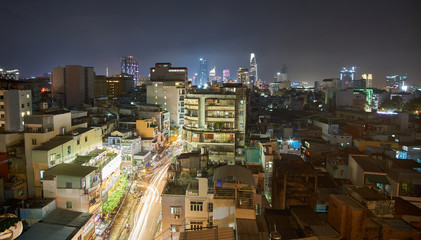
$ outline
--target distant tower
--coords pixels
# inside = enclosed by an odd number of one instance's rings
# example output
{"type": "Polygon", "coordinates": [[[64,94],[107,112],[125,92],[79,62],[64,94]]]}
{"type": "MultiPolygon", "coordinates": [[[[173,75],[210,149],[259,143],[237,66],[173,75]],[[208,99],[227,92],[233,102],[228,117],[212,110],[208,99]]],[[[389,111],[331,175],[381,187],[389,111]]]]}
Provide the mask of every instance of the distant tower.
{"type": "Polygon", "coordinates": [[[207,83],[208,77],[208,71],[207,60],[202,58],[199,59],[200,63],[199,67],[198,82],[198,86],[202,86],[207,83]]]}
{"type": "Polygon", "coordinates": [[[362,79],[365,79],[366,81],[366,88],[372,88],[373,86],[372,81],[373,83],[373,75],[369,73],[368,74],[364,74],[362,75],[362,79]]]}
{"type": "Polygon", "coordinates": [[[239,68],[239,70],[237,72],[237,83],[247,84],[249,81],[249,73],[247,68],[239,68]]]}
{"type": "Polygon", "coordinates": [[[209,75],[209,81],[211,82],[215,80],[216,72],[216,67],[214,67],[210,70],[209,75]]]}
{"type": "Polygon", "coordinates": [[[224,71],[223,69],[223,82],[228,82],[228,81],[230,78],[230,70],[229,69],[225,69],[224,71]]]}
{"type": "Polygon", "coordinates": [[[254,84],[258,79],[258,74],[257,67],[256,58],[254,53],[251,53],[250,58],[250,63],[249,80],[251,84],[254,84]]]}
{"type": "Polygon", "coordinates": [[[352,87],[353,82],[355,79],[355,67],[348,69],[344,67],[343,68],[340,72],[340,75],[341,87],[344,88],[352,87]]]}
{"type": "Polygon", "coordinates": [[[128,74],[133,76],[134,83],[135,87],[138,85],[139,79],[139,63],[137,59],[136,59],[132,56],[128,56],[126,57],[122,57],[121,60],[121,73],[124,74],[128,74]]]}

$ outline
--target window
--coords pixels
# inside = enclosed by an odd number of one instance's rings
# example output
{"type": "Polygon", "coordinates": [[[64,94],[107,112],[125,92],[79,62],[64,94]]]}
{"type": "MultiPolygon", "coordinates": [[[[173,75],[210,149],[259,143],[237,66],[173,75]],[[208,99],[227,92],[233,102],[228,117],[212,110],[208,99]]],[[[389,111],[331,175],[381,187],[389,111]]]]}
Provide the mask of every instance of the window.
{"type": "Polygon", "coordinates": [[[3,114],[1,114],[1,118],[4,118],[6,116],[3,114]]]}
{"type": "Polygon", "coordinates": [[[28,108],[30,105],[30,103],[27,103],[28,108]]]}
{"type": "Polygon", "coordinates": [[[72,188],[72,182],[66,182],[66,188],[72,188]]]}
{"type": "Polygon", "coordinates": [[[181,207],[179,206],[171,206],[171,214],[179,214],[181,211],[181,207]]]}
{"type": "Polygon", "coordinates": [[[190,222],[191,229],[194,230],[201,230],[203,225],[203,223],[201,222],[192,222],[194,221],[190,222]]]}
{"type": "Polygon", "coordinates": [[[244,104],[244,101],[242,100],[240,100],[240,104],[244,104]]]}
{"type": "Polygon", "coordinates": [[[77,140],[77,145],[80,145],[80,139],[77,140]]]}
{"type": "Polygon", "coordinates": [[[67,149],[68,154],[71,154],[71,146],[68,146],[67,149]]]}
{"type": "Polygon", "coordinates": [[[66,208],[72,208],[72,202],[71,201],[67,201],[66,204],[66,208]]]}
{"type": "Polygon", "coordinates": [[[179,232],[179,230],[180,226],[178,225],[171,225],[171,231],[174,232],[179,232]]]}
{"type": "Polygon", "coordinates": [[[89,141],[88,140],[87,135],[85,138],[85,142],[89,141]]]}
{"type": "Polygon", "coordinates": [[[18,191],[19,198],[20,196],[21,198],[24,194],[24,192],[23,188],[20,188],[18,191]]]}
{"type": "Polygon", "coordinates": [[[191,202],[190,207],[191,205],[191,211],[203,211],[203,202],[191,202]]]}
{"type": "Polygon", "coordinates": [[[210,202],[208,204],[208,212],[213,212],[213,204],[214,203],[210,202]]]}
{"type": "Polygon", "coordinates": [[[25,105],[23,104],[21,104],[21,108],[24,108],[25,105]]]}
{"type": "Polygon", "coordinates": [[[27,98],[29,99],[29,94],[27,94],[26,97],[27,98]]]}
{"type": "Polygon", "coordinates": [[[37,139],[32,139],[32,145],[36,145],[37,144],[37,140],[36,142],[37,139]]]}
{"type": "Polygon", "coordinates": [[[42,183],[44,171],[42,169],[40,172],[40,179],[42,183]]]}

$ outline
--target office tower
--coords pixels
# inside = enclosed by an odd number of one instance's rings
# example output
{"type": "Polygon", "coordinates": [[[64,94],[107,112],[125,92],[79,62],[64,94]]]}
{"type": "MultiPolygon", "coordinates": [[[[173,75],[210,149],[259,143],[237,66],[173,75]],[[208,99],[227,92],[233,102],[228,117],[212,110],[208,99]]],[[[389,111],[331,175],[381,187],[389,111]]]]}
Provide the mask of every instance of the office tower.
{"type": "Polygon", "coordinates": [[[230,78],[230,70],[228,69],[224,69],[223,72],[223,80],[224,84],[226,81],[227,83],[230,78]]]}
{"type": "Polygon", "coordinates": [[[184,100],[185,90],[188,79],[188,75],[187,68],[183,67],[172,67],[170,63],[156,63],[154,67],[150,69],[150,80],[147,84],[147,103],[159,106],[164,110],[170,112],[170,118],[172,126],[180,126],[184,124],[184,100]]]}
{"type": "Polygon", "coordinates": [[[117,97],[126,96],[130,93],[134,93],[134,83],[133,79],[130,75],[124,74],[120,74],[112,77],[107,78],[106,87],[107,91],[107,95],[109,99],[112,99],[117,97]]]}
{"type": "Polygon", "coordinates": [[[191,88],[186,90],[185,105],[186,112],[185,115],[184,134],[183,136],[187,143],[187,147],[188,151],[200,150],[203,147],[207,147],[210,153],[209,158],[213,161],[220,161],[232,164],[237,159],[245,158],[243,154],[244,150],[246,121],[247,105],[247,87],[242,84],[225,83],[221,86],[204,89],[191,88]]]}
{"type": "Polygon", "coordinates": [[[405,75],[389,75],[387,76],[386,77],[386,88],[390,90],[399,91],[403,90],[404,92],[406,87],[407,76],[405,75]]]}
{"type": "Polygon", "coordinates": [[[251,53],[250,58],[250,63],[249,80],[251,84],[254,84],[258,79],[258,74],[257,67],[256,58],[254,53],[251,53]]]}
{"type": "Polygon", "coordinates": [[[24,116],[32,114],[32,101],[31,90],[17,90],[11,89],[9,90],[0,90],[0,129],[4,131],[15,131],[22,130],[24,126],[24,116]]]}
{"type": "Polygon", "coordinates": [[[52,76],[52,85],[53,93],[56,94],[63,95],[64,101],[66,106],[77,106],[81,105],[85,103],[89,104],[93,102],[94,96],[94,78],[95,74],[92,67],[85,67],[78,65],[67,65],[64,67],[55,67],[52,76]]]}
{"type": "Polygon", "coordinates": [[[209,75],[209,82],[211,82],[215,80],[216,74],[216,67],[214,67],[210,70],[209,75]]]}
{"type": "Polygon", "coordinates": [[[372,74],[371,74],[367,73],[369,74],[364,74],[362,75],[362,79],[365,79],[366,81],[366,88],[372,88],[373,86],[373,78],[372,74]]]}
{"type": "Polygon", "coordinates": [[[122,57],[121,60],[121,73],[124,74],[128,74],[133,76],[134,84],[134,86],[138,86],[139,76],[139,61],[132,56],[128,56],[126,57],[122,57]]]}
{"type": "Polygon", "coordinates": [[[340,74],[341,88],[345,88],[352,87],[353,82],[355,79],[355,67],[348,69],[344,67],[343,68],[340,72],[340,74]]]}
{"type": "Polygon", "coordinates": [[[248,69],[246,68],[239,68],[239,70],[237,72],[237,83],[248,84],[249,82],[249,78],[248,69]]]}
{"type": "Polygon", "coordinates": [[[202,86],[208,82],[208,69],[207,60],[202,58],[198,59],[200,60],[198,79],[199,80],[197,85],[200,86],[202,86]]]}
{"type": "Polygon", "coordinates": [[[7,70],[0,68],[0,79],[17,80],[19,80],[19,70],[17,69],[7,70]]]}

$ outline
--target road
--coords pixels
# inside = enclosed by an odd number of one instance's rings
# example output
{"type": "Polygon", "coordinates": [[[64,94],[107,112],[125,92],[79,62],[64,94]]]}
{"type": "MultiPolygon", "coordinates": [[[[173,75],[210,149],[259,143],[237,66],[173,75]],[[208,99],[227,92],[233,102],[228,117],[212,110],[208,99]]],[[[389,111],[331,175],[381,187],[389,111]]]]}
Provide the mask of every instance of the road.
{"type": "Polygon", "coordinates": [[[167,171],[171,163],[172,157],[180,152],[181,148],[175,148],[175,143],[173,143],[172,152],[169,148],[169,153],[163,157],[160,165],[153,170],[153,174],[149,183],[150,184],[143,183],[147,189],[144,193],[139,204],[134,212],[135,216],[134,220],[134,224],[132,228],[128,239],[133,240],[137,239],[148,240],[154,239],[155,234],[158,222],[157,221],[159,216],[161,212],[161,193],[162,193],[166,183],[166,179],[167,171]]]}

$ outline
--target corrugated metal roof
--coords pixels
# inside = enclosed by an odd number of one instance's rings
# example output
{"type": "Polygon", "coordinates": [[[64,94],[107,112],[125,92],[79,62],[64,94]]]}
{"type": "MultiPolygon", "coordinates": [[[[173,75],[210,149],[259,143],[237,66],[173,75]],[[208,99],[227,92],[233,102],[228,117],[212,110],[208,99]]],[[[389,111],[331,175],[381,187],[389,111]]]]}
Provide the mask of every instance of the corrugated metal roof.
{"type": "Polygon", "coordinates": [[[252,174],[250,170],[246,168],[240,166],[232,165],[225,165],[227,166],[222,166],[214,170],[214,181],[224,178],[229,177],[234,177],[239,181],[243,183],[245,183],[255,187],[256,185],[252,174]]]}

